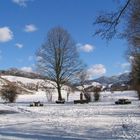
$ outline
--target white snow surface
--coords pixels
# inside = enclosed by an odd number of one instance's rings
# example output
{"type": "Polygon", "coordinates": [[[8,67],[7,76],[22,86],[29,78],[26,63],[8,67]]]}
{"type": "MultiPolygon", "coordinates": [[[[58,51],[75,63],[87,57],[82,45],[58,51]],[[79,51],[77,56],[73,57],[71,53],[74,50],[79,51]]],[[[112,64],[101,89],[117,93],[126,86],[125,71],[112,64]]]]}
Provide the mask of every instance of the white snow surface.
{"type": "MultiPolygon", "coordinates": [[[[88,87],[92,86],[97,87],[103,86],[99,83],[97,82],[93,82],[89,84],[84,84],[84,88],[88,88],[88,87]]],[[[77,86],[77,88],[81,90],[82,88],[83,90],[83,87],[81,86],[77,86]]]]}
{"type": "Polygon", "coordinates": [[[38,92],[32,95],[20,95],[15,103],[11,104],[4,104],[2,100],[0,100],[0,140],[140,140],[140,101],[138,101],[135,91],[127,91],[123,92],[116,92],[112,93],[108,92],[101,92],[101,98],[99,102],[93,102],[86,104],[73,104],[74,99],[79,97],[79,93],[74,94],[74,98],[72,95],[69,101],[64,104],[47,103],[47,100],[43,92],[38,92]],[[133,104],[125,105],[115,105],[114,102],[120,98],[127,98],[131,100],[133,104]],[[44,103],[44,107],[29,107],[30,102],[39,100],[44,103]]]}

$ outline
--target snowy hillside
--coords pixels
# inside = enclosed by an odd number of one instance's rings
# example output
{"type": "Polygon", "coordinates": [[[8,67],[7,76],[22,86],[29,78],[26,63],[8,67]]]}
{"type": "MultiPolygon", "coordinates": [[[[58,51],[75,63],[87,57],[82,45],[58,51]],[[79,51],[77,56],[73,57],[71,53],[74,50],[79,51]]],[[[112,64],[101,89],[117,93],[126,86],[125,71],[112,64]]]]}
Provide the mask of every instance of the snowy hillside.
{"type": "Polygon", "coordinates": [[[0,75],[7,75],[16,76],[29,78],[34,79],[44,79],[45,77],[36,73],[31,72],[27,72],[16,68],[11,68],[7,70],[0,70],[0,75]]]}
{"type": "MultiPolygon", "coordinates": [[[[47,95],[46,88],[54,88],[52,95],[52,101],[55,102],[58,98],[58,94],[55,87],[52,85],[56,85],[52,81],[40,79],[34,79],[22,77],[17,76],[5,75],[6,76],[1,76],[4,81],[7,81],[16,83],[19,87],[24,87],[28,92],[29,90],[29,94],[32,93],[31,95],[26,95],[24,96],[28,96],[28,101],[32,102],[31,98],[32,99],[34,100],[32,101],[38,101],[38,96],[40,97],[40,101],[46,102],[47,100],[46,93],[47,95]]],[[[74,100],[79,99],[80,95],[79,96],[80,92],[75,93],[71,91],[70,93],[69,88],[68,86],[63,86],[62,91],[62,97],[67,101],[69,99],[69,101],[74,101],[72,100],[76,99],[74,100]],[[67,94],[69,93],[69,98],[68,95],[67,94]]]]}
{"type": "Polygon", "coordinates": [[[86,83],[82,86],[84,87],[80,86],[76,86],[77,88],[81,90],[82,89],[83,89],[83,87],[86,89],[89,87],[98,87],[102,86],[100,83],[92,81],[93,82],[86,83]]]}
{"type": "Polygon", "coordinates": [[[32,84],[36,85],[45,84],[46,82],[47,86],[52,86],[50,81],[46,81],[42,79],[34,79],[23,77],[15,76],[7,75],[5,76],[1,76],[2,78],[11,81],[9,82],[14,82],[18,84],[21,84],[19,83],[26,85],[24,86],[29,86],[27,85],[31,84],[34,85],[32,84]]]}

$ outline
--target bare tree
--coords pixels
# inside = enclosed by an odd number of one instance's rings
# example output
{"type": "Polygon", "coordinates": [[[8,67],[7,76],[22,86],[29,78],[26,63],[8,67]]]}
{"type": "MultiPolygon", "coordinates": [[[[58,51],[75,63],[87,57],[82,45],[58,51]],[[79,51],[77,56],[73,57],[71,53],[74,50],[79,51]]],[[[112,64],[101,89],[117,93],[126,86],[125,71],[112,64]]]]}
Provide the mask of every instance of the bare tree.
{"type": "Polygon", "coordinates": [[[17,86],[11,83],[6,84],[8,85],[3,85],[1,91],[0,90],[1,96],[1,98],[7,102],[13,103],[13,101],[14,103],[18,95],[17,88],[17,86]]]}
{"type": "Polygon", "coordinates": [[[129,55],[133,57],[133,60],[131,62],[132,66],[131,64],[132,70],[132,87],[137,91],[139,99],[140,99],[140,2],[139,0],[135,0],[133,3],[131,10],[129,13],[128,24],[128,26],[125,32],[125,36],[126,35],[129,46],[129,55]]]}
{"type": "Polygon", "coordinates": [[[93,88],[94,96],[94,101],[99,101],[100,97],[100,94],[102,86],[97,86],[93,88]]]}
{"type": "Polygon", "coordinates": [[[136,54],[138,55],[133,58],[132,69],[132,84],[133,88],[137,91],[137,93],[140,100],[140,54],[136,54]]]}
{"type": "Polygon", "coordinates": [[[133,57],[133,61],[131,62],[132,72],[132,81],[134,89],[137,90],[139,96],[140,98],[140,88],[138,88],[140,85],[140,76],[139,72],[140,68],[140,45],[140,0],[125,0],[125,2],[119,7],[117,11],[102,14],[98,16],[97,17],[94,23],[94,24],[98,25],[98,27],[95,32],[95,35],[98,35],[105,39],[109,40],[116,36],[120,37],[120,36],[125,38],[128,43],[128,51],[127,55],[133,57]],[[120,25],[125,25],[123,29],[124,30],[120,30],[120,25]]]}
{"type": "Polygon", "coordinates": [[[79,79],[79,84],[81,87],[80,92],[81,90],[81,95],[85,95],[83,96],[85,97],[87,101],[91,101],[91,97],[89,93],[89,91],[88,93],[85,86],[86,84],[86,82],[89,78],[88,72],[84,69],[81,71],[80,71],[78,75],[79,79]]]}
{"type": "Polygon", "coordinates": [[[86,70],[84,69],[78,73],[79,83],[79,84],[81,87],[81,92],[83,93],[87,92],[85,90],[85,86],[86,82],[89,78],[89,76],[86,70]]]}
{"type": "Polygon", "coordinates": [[[46,94],[47,100],[48,102],[52,102],[52,97],[54,90],[54,88],[46,88],[46,94]]]}
{"type": "Polygon", "coordinates": [[[48,79],[54,81],[56,87],[58,92],[58,100],[62,100],[61,89],[63,85],[73,81],[75,77],[77,72],[81,69],[81,62],[80,62],[76,47],[76,45],[71,36],[66,30],[60,27],[55,27],[48,32],[47,39],[45,42],[37,52],[36,57],[37,55],[37,67],[39,71],[48,77],[48,79]]]}

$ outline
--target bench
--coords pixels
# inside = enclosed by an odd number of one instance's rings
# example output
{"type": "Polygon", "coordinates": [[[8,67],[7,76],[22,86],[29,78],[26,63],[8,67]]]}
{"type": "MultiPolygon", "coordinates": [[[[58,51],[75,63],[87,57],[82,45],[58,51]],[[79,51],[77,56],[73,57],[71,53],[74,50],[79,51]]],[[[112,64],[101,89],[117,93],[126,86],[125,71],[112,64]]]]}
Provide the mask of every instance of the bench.
{"type": "Polygon", "coordinates": [[[79,104],[89,103],[89,101],[87,100],[74,100],[74,104],[76,104],[81,103],[79,104]]]}
{"type": "Polygon", "coordinates": [[[37,107],[35,106],[39,107],[37,106],[43,106],[42,102],[41,104],[40,101],[36,101],[38,102],[34,102],[30,104],[30,107],[37,107]]]}
{"type": "Polygon", "coordinates": [[[61,99],[63,100],[57,100],[56,103],[59,104],[64,104],[65,103],[65,99],[61,99]]]}
{"type": "Polygon", "coordinates": [[[127,99],[118,99],[118,101],[115,101],[115,104],[131,104],[131,101],[127,99]]]}

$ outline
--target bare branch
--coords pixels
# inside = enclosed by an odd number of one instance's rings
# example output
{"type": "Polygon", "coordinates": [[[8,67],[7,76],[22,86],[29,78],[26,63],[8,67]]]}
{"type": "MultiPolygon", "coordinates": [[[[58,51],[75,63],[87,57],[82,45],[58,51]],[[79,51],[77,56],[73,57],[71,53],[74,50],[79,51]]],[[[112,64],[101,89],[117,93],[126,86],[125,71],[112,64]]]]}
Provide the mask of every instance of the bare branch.
{"type": "Polygon", "coordinates": [[[102,37],[104,39],[110,40],[111,39],[117,34],[117,28],[120,22],[121,17],[124,15],[129,5],[132,0],[127,0],[127,1],[121,9],[116,12],[106,13],[103,14],[98,16],[96,19],[96,22],[95,20],[94,25],[98,25],[99,26],[97,30],[95,31],[94,35],[98,35],[102,37]]]}

